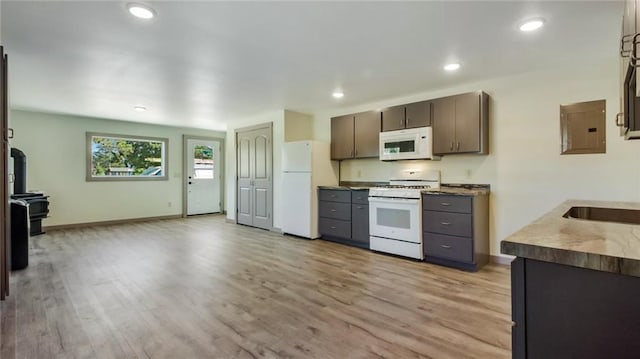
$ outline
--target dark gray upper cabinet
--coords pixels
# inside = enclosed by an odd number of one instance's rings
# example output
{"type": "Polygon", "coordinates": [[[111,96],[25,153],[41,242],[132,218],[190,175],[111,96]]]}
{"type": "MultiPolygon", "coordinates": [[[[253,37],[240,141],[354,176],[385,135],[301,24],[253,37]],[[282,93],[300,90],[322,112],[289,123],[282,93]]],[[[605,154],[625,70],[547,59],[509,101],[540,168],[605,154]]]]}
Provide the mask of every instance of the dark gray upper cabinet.
{"type": "Polygon", "coordinates": [[[480,91],[442,98],[433,101],[433,116],[432,120],[433,132],[433,152],[437,155],[464,153],[471,153],[488,154],[488,95],[480,91]]]}
{"type": "Polygon", "coordinates": [[[379,157],[379,139],[381,115],[379,111],[368,111],[366,112],[358,113],[354,115],[354,128],[355,132],[354,141],[354,158],[358,158],[379,157]]]}
{"type": "Polygon", "coordinates": [[[355,158],[367,158],[379,156],[379,137],[381,116],[380,111],[367,111],[354,114],[335,117],[331,118],[331,159],[337,160],[355,158]]]}
{"type": "Polygon", "coordinates": [[[386,108],[382,112],[382,130],[383,132],[403,129],[408,128],[431,126],[431,101],[422,101],[420,102],[386,108]]]}
{"type": "Polygon", "coordinates": [[[404,105],[402,106],[396,106],[387,108],[382,111],[382,132],[404,129],[405,127],[405,109],[404,105]]]}
{"type": "Polygon", "coordinates": [[[332,118],[331,121],[331,158],[338,160],[342,159],[353,158],[354,154],[354,115],[346,115],[332,118]]]}

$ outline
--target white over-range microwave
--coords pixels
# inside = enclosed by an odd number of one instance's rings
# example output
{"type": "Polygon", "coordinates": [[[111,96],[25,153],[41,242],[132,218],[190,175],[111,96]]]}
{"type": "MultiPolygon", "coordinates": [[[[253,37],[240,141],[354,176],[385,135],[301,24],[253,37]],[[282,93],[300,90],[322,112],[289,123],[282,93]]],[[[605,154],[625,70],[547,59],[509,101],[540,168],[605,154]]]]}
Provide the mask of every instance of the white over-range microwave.
{"type": "Polygon", "coordinates": [[[417,159],[440,159],[433,156],[433,136],[431,127],[419,127],[409,129],[381,132],[379,138],[379,153],[380,160],[387,161],[417,159]]]}

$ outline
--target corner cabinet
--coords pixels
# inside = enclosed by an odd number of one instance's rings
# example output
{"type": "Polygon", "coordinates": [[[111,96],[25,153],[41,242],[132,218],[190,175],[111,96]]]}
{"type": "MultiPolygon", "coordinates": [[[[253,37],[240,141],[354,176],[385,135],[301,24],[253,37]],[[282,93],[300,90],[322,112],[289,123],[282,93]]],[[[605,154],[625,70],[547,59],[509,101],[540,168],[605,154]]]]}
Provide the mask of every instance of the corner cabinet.
{"type": "Polygon", "coordinates": [[[322,239],[328,240],[358,247],[365,248],[369,248],[369,219],[368,190],[350,190],[346,188],[344,189],[319,189],[319,231],[322,239]]]}
{"type": "Polygon", "coordinates": [[[458,195],[435,193],[431,194],[423,194],[423,245],[425,257],[425,261],[472,271],[475,271],[489,262],[489,222],[488,217],[489,213],[488,200],[489,195],[458,195]]]}
{"type": "Polygon", "coordinates": [[[390,107],[382,111],[382,132],[411,128],[431,126],[431,101],[423,101],[404,105],[390,107]]]}
{"type": "Polygon", "coordinates": [[[479,91],[432,100],[433,112],[432,120],[433,134],[433,154],[440,155],[466,153],[488,154],[488,104],[489,98],[486,93],[479,91]]]}
{"type": "Polygon", "coordinates": [[[370,158],[379,156],[379,134],[381,127],[381,115],[380,111],[369,111],[359,113],[335,117],[331,118],[331,159],[336,160],[360,158],[370,158]]]}

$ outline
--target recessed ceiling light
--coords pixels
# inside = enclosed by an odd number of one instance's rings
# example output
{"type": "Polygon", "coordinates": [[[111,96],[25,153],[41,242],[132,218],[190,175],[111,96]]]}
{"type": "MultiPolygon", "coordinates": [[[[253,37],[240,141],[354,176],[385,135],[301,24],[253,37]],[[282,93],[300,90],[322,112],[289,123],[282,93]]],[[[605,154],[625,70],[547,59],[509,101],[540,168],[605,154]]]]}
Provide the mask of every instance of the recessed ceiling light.
{"type": "Polygon", "coordinates": [[[530,19],[525,21],[521,23],[519,27],[520,31],[527,32],[533,31],[538,29],[542,27],[544,25],[545,21],[544,19],[540,18],[536,18],[534,19],[530,19]]]}
{"type": "Polygon", "coordinates": [[[338,98],[342,98],[344,97],[344,93],[341,91],[337,91],[333,92],[332,96],[335,98],[340,99],[338,98]]]}
{"type": "Polygon", "coordinates": [[[131,3],[126,6],[131,14],[139,18],[146,19],[150,19],[154,17],[156,13],[155,10],[148,6],[140,4],[132,3],[131,3]]]}
{"type": "Polygon", "coordinates": [[[449,71],[454,71],[459,69],[460,68],[460,64],[456,63],[451,63],[444,66],[444,70],[449,71]]]}
{"type": "Polygon", "coordinates": [[[135,107],[134,105],[134,110],[138,112],[144,112],[148,109],[144,106],[140,105],[136,105],[135,107]]]}

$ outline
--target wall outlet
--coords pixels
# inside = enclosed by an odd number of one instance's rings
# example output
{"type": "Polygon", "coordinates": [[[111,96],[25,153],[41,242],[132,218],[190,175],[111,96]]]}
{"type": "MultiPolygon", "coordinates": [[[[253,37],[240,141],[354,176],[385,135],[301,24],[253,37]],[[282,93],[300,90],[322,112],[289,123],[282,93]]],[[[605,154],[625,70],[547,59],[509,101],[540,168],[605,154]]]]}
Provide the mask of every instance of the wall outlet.
{"type": "Polygon", "coordinates": [[[470,169],[466,169],[465,172],[466,178],[471,178],[471,175],[472,173],[470,169]]]}
{"type": "Polygon", "coordinates": [[[172,207],[172,202],[168,202],[168,207],[172,207]]]}
{"type": "Polygon", "coordinates": [[[361,178],[361,170],[359,170],[361,169],[357,170],[357,178],[361,178]]]}

